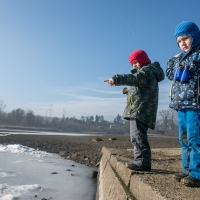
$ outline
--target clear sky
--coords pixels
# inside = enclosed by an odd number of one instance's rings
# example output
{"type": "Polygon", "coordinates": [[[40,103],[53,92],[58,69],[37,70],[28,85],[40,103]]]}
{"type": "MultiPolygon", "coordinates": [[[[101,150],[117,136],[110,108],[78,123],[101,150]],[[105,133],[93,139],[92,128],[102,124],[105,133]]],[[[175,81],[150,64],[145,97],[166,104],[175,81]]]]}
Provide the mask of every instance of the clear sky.
{"type": "MultiPolygon", "coordinates": [[[[75,0],[0,0],[0,99],[5,102],[7,112],[20,108],[26,110],[32,110],[36,114],[44,116],[54,116],[61,117],[65,112],[65,117],[74,117],[103,115],[106,120],[112,121],[118,114],[122,114],[126,104],[126,96],[122,94],[123,86],[110,86],[102,81],[116,74],[125,74],[130,73],[131,67],[128,60],[129,53],[137,49],[142,49],[146,51],[152,62],[158,61],[165,71],[167,59],[180,52],[173,36],[176,25],[183,21],[194,21],[200,28],[200,19],[199,14],[200,0],[171,0],[167,1],[153,0],[75,0]]],[[[159,110],[168,109],[170,81],[166,79],[159,84],[160,91],[159,98],[159,110]]]]}

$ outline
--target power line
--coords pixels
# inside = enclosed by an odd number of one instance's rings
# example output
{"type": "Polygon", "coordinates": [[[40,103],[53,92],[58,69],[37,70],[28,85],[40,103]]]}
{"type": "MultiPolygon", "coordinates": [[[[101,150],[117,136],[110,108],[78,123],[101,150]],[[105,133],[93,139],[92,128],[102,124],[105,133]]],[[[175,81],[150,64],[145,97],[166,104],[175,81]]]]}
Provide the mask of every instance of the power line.
{"type": "Polygon", "coordinates": [[[63,116],[65,119],[66,108],[63,108],[63,116]]]}
{"type": "Polygon", "coordinates": [[[46,111],[46,116],[47,118],[47,113],[49,110],[48,108],[46,111]]]}
{"type": "Polygon", "coordinates": [[[50,107],[49,111],[50,109],[50,118],[51,116],[52,108],[52,104],[49,105],[50,107]]]}

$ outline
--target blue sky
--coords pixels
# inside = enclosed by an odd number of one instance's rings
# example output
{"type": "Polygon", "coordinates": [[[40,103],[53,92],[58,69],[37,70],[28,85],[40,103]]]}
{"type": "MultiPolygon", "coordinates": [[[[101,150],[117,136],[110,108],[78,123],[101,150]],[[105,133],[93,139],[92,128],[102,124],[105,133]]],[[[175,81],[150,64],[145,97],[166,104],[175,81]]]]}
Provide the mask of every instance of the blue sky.
{"type": "MultiPolygon", "coordinates": [[[[1,69],[0,78],[0,99],[5,102],[7,112],[20,108],[26,110],[32,110],[36,114],[44,116],[54,116],[61,117],[65,110],[65,116],[79,118],[82,116],[88,116],[103,115],[106,120],[112,121],[118,114],[122,115],[126,102],[126,96],[122,95],[123,86],[110,86],[102,81],[111,77],[116,74],[125,74],[130,73],[131,67],[128,60],[129,53],[137,49],[142,49],[146,51],[152,62],[158,61],[165,71],[167,59],[180,52],[173,36],[176,25],[183,21],[193,21],[200,27],[200,20],[199,13],[200,1],[196,0],[186,1],[187,0],[166,1],[154,0],[150,1],[144,0],[137,1],[133,0],[100,0],[102,1],[93,0],[0,0],[0,65],[1,69]]],[[[159,110],[168,109],[170,81],[165,78],[163,82],[159,83],[160,92],[159,97],[159,110]]]]}

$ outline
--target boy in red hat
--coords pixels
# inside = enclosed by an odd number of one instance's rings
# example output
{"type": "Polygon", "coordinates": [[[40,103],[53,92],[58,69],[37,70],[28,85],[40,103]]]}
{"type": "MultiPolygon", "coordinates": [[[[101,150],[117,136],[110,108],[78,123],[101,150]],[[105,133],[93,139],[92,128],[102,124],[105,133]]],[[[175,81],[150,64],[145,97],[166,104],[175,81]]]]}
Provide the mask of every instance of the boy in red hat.
{"type": "Polygon", "coordinates": [[[151,63],[151,61],[145,51],[141,50],[137,50],[132,52],[129,58],[130,63],[132,66],[131,74],[121,74],[123,75],[116,74],[111,78],[104,81],[113,86],[113,85],[117,86],[124,85],[130,86],[128,93],[127,100],[127,104],[123,114],[123,118],[130,121],[130,133],[131,141],[134,147],[134,158],[133,162],[128,163],[128,167],[134,170],[147,171],[151,171],[151,151],[150,146],[148,140],[147,132],[148,128],[154,129],[155,127],[156,118],[158,103],[158,82],[164,80],[164,73],[158,62],[151,63]]]}

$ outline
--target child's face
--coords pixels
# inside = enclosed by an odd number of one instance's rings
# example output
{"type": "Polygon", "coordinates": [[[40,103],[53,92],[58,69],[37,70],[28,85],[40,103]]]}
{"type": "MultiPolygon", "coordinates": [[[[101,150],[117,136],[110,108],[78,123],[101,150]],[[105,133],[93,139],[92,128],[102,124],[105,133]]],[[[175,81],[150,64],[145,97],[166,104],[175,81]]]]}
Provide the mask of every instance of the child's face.
{"type": "Polygon", "coordinates": [[[132,64],[133,68],[140,68],[140,66],[139,62],[133,62],[132,64]]]}
{"type": "Polygon", "coordinates": [[[186,36],[181,36],[177,37],[177,42],[181,50],[185,51],[186,52],[190,50],[192,43],[192,37],[188,36],[184,35],[186,36]]]}

